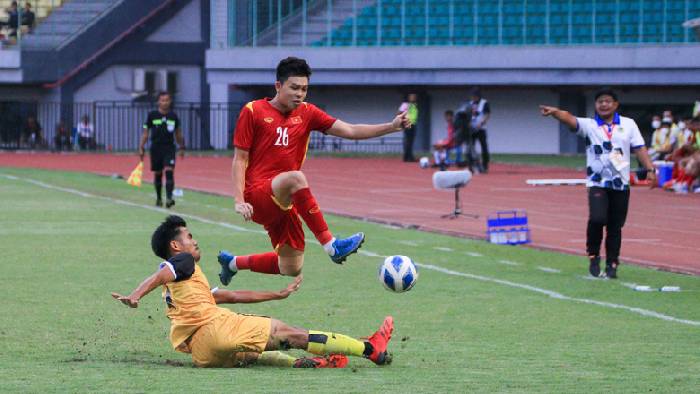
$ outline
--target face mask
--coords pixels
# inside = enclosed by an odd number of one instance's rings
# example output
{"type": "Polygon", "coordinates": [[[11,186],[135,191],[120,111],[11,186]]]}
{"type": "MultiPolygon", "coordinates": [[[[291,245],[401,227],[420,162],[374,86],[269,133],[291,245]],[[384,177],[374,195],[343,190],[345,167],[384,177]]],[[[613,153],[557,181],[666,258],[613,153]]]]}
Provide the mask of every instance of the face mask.
{"type": "Polygon", "coordinates": [[[653,129],[658,129],[661,125],[661,121],[657,120],[653,120],[651,124],[653,129]]]}
{"type": "Polygon", "coordinates": [[[678,123],[678,125],[679,129],[684,130],[686,128],[686,124],[682,121],[678,123]]]}
{"type": "Polygon", "coordinates": [[[662,133],[666,133],[670,130],[666,127],[660,129],[662,133]]]}
{"type": "Polygon", "coordinates": [[[662,122],[669,123],[673,123],[673,122],[672,118],[668,117],[664,117],[662,120],[662,122]]]}

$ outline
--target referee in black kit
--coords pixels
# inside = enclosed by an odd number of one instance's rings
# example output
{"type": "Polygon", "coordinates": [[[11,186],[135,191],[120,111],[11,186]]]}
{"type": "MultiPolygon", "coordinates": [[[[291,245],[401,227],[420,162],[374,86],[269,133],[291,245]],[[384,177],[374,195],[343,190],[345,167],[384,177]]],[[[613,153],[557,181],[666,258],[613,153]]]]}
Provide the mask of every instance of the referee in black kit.
{"type": "Polygon", "coordinates": [[[144,124],[139,147],[139,156],[143,162],[146,144],[150,133],[151,139],[150,151],[151,169],[154,175],[154,184],[157,198],[156,206],[163,206],[162,199],[162,176],[165,171],[166,185],[166,207],[169,208],[176,204],[173,199],[174,181],[174,172],[176,151],[175,140],[179,148],[180,158],[184,157],[185,146],[179,119],[175,113],[171,110],[172,100],[170,93],[162,92],[158,94],[158,109],[150,112],[144,124]]]}

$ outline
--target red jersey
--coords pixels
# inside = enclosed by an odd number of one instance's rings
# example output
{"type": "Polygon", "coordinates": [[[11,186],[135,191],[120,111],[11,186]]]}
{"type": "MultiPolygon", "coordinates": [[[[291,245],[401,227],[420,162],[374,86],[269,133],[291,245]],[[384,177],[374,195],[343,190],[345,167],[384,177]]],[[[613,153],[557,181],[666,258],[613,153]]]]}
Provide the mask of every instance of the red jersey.
{"type": "Polygon", "coordinates": [[[245,176],[245,182],[246,188],[262,180],[269,180],[283,172],[299,170],[305,159],[311,132],[313,130],[324,132],[331,127],[336,120],[314,105],[304,102],[288,114],[283,114],[269,103],[269,98],[248,102],[241,110],[235,131],[233,142],[235,147],[249,152],[249,160],[245,176]]]}

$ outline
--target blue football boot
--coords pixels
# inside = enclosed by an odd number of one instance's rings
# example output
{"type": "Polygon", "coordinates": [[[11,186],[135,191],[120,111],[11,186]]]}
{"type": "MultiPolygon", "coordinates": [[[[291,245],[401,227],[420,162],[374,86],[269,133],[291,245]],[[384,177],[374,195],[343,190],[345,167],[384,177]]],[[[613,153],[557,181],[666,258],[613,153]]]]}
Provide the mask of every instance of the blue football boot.
{"type": "Polygon", "coordinates": [[[229,266],[230,262],[236,257],[228,251],[224,250],[219,252],[217,259],[221,266],[221,270],[219,274],[220,281],[224,285],[228,285],[233,277],[237,274],[238,270],[231,270],[229,266]]]}
{"type": "Polygon", "coordinates": [[[342,264],[350,254],[356,253],[363,243],[365,239],[364,233],[360,232],[353,235],[347,238],[343,239],[336,239],[332,245],[334,250],[334,254],[330,257],[332,261],[338,264],[342,264]]]}

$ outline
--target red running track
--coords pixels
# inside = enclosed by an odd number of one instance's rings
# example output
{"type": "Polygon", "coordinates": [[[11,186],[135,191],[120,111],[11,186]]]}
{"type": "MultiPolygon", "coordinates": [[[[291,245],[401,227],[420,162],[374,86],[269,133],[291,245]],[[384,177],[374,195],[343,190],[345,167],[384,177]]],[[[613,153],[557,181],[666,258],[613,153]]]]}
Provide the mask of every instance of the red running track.
{"type": "MultiPolygon", "coordinates": [[[[440,219],[441,214],[451,213],[453,206],[453,193],[433,190],[431,181],[432,171],[419,169],[416,163],[404,163],[394,159],[308,158],[304,168],[312,189],[325,212],[472,238],[484,238],[486,215],[499,210],[524,209],[528,212],[534,247],[582,255],[585,251],[585,232],[587,216],[587,200],[583,186],[534,187],[524,184],[528,178],[582,178],[582,173],[573,170],[556,168],[494,164],[488,175],[476,175],[468,186],[462,190],[463,212],[479,215],[479,219],[460,218],[456,220],[440,219]]],[[[678,272],[700,275],[700,195],[680,195],[639,187],[632,190],[629,215],[624,229],[622,261],[678,272]]],[[[23,167],[128,175],[136,163],[136,156],[97,154],[0,153],[0,167],[23,167]]],[[[188,157],[178,162],[175,183],[180,187],[227,195],[231,194],[230,157],[188,157]]],[[[144,180],[148,181],[149,175],[145,173],[144,180]]]]}

